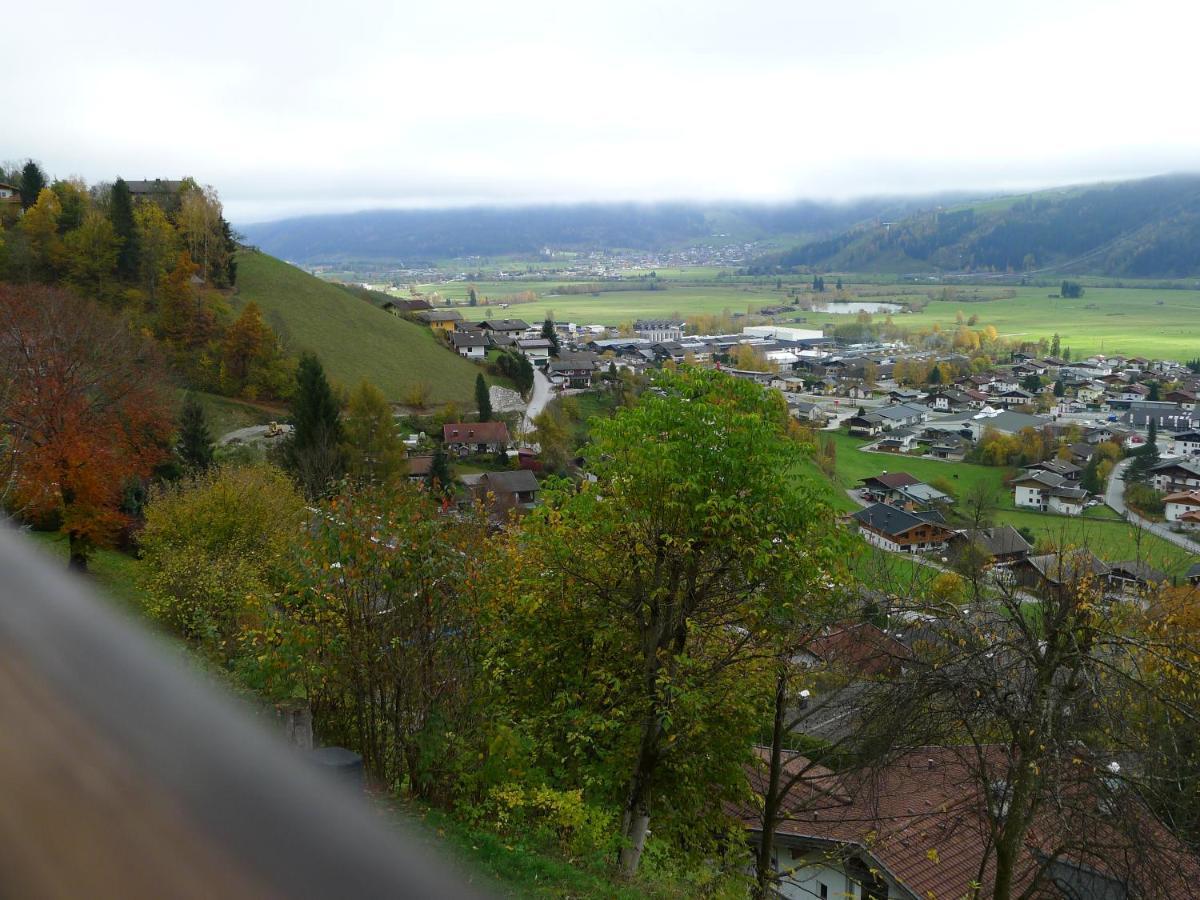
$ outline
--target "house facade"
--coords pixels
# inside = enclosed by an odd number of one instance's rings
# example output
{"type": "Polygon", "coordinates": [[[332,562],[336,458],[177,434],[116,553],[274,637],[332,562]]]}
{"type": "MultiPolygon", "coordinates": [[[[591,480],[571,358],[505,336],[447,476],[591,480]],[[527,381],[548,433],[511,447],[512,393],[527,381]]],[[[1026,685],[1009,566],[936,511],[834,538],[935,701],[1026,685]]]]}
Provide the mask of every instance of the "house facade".
{"type": "Polygon", "coordinates": [[[500,421],[488,422],[450,423],[443,425],[443,442],[447,452],[462,456],[474,453],[496,453],[508,449],[510,438],[506,423],[500,421]]]}
{"type": "Polygon", "coordinates": [[[878,503],[854,513],[851,517],[868,543],[891,552],[918,553],[945,549],[954,532],[946,527],[939,512],[911,512],[888,504],[878,503]]]}

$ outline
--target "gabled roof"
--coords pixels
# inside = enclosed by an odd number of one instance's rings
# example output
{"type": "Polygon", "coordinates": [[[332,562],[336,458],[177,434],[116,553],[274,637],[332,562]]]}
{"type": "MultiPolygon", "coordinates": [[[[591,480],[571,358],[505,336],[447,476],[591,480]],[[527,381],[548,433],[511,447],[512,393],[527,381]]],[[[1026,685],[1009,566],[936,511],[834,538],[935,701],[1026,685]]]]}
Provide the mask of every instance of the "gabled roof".
{"type": "Polygon", "coordinates": [[[1169,470],[1177,467],[1185,471],[1194,476],[1200,476],[1200,461],[1193,461],[1189,459],[1179,458],[1169,458],[1160,461],[1149,469],[1154,472],[1169,470]]]}
{"type": "Polygon", "coordinates": [[[1063,554],[1053,553],[1027,557],[1026,561],[1048,581],[1057,584],[1087,576],[1106,576],[1111,572],[1110,567],[1089,550],[1077,549],[1063,554]]]}
{"type": "Polygon", "coordinates": [[[453,310],[424,310],[417,312],[416,317],[420,320],[428,323],[437,322],[455,322],[463,320],[461,314],[453,310]]]}
{"type": "Polygon", "coordinates": [[[484,473],[481,483],[487,490],[498,494],[534,492],[540,490],[540,485],[532,471],[525,469],[484,473]]]}
{"type": "Polygon", "coordinates": [[[479,327],[497,331],[525,331],[531,326],[523,320],[519,319],[493,319],[481,322],[479,327]]]}
{"type": "Polygon", "coordinates": [[[450,334],[450,342],[456,348],[487,347],[490,343],[490,338],[485,334],[477,332],[473,332],[455,331],[450,334]]]}
{"type": "Polygon", "coordinates": [[[443,441],[449,443],[507,443],[510,439],[506,424],[501,421],[491,421],[487,422],[463,423],[448,423],[443,426],[443,441]]]}
{"type": "Polygon", "coordinates": [[[1163,572],[1143,562],[1136,560],[1116,562],[1111,564],[1111,574],[1141,582],[1148,585],[1152,584],[1159,585],[1169,581],[1169,577],[1163,572]]]}
{"type": "Polygon", "coordinates": [[[877,483],[885,487],[893,489],[922,483],[918,479],[906,472],[885,472],[875,476],[871,476],[860,480],[860,483],[865,484],[873,482],[877,483]]]}
{"type": "Polygon", "coordinates": [[[889,536],[900,536],[918,526],[932,524],[944,528],[944,519],[939,512],[910,512],[884,503],[877,503],[853,513],[852,518],[862,525],[889,536]]]}
{"type": "Polygon", "coordinates": [[[1011,524],[994,527],[966,530],[957,533],[958,538],[979,547],[991,557],[1020,553],[1028,553],[1033,547],[1011,524]]]}

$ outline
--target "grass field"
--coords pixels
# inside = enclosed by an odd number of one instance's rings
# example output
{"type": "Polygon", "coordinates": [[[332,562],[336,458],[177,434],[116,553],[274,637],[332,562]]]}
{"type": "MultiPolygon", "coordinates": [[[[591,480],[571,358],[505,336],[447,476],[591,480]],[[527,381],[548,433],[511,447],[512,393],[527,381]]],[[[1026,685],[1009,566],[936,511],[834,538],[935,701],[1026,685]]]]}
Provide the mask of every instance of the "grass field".
{"type": "MultiPolygon", "coordinates": [[[[1139,530],[1119,519],[1105,507],[1094,507],[1083,517],[1075,518],[1014,508],[1012,494],[1003,484],[1010,470],[966,463],[949,463],[925,458],[863,452],[859,449],[866,441],[839,433],[827,433],[836,444],[834,491],[828,495],[829,502],[842,511],[852,511],[859,507],[844,493],[861,479],[882,473],[904,471],[926,482],[943,477],[953,486],[960,500],[977,485],[982,484],[991,490],[998,503],[996,522],[1029,529],[1039,541],[1051,542],[1058,546],[1089,546],[1100,557],[1110,561],[1139,559],[1173,575],[1181,574],[1196,559],[1194,555],[1154,535],[1139,530]]],[[[797,470],[801,477],[825,478],[812,463],[804,461],[797,470]]]]}
{"type": "Polygon", "coordinates": [[[253,299],[291,351],[315,351],[332,378],[350,388],[364,376],[378,386],[390,400],[401,401],[407,388],[419,382],[429,382],[433,402],[472,403],[475,378],[480,369],[440,344],[430,330],[383,311],[341,289],[267,255],[247,252],[238,255],[238,289],[234,302],[238,308],[253,299]]]}
{"type": "MultiPolygon", "coordinates": [[[[139,586],[137,575],[139,562],[131,556],[117,550],[96,550],[89,563],[89,571],[86,577],[91,584],[132,610],[139,611],[144,607],[144,595],[139,586]]],[[[45,554],[55,560],[60,561],[65,568],[68,557],[68,546],[66,537],[58,532],[27,531],[23,534],[45,554]]]]}
{"type": "MultiPolygon", "coordinates": [[[[953,325],[960,309],[965,316],[978,315],[980,324],[993,324],[1004,337],[1036,340],[1057,333],[1076,356],[1097,353],[1135,355],[1185,360],[1200,356],[1200,291],[1150,288],[1089,287],[1079,300],[1050,299],[1054,289],[1045,287],[1017,287],[1013,298],[981,302],[935,301],[918,313],[896,315],[896,323],[909,326],[953,325]]],[[[699,270],[663,270],[659,276],[674,279],[666,290],[601,293],[597,295],[554,295],[556,282],[480,282],[478,292],[500,303],[525,290],[534,290],[537,300],[494,315],[518,315],[528,320],[542,319],[550,310],[559,320],[612,325],[647,317],[693,316],[698,314],[745,313],[784,302],[789,282],[784,291],[776,290],[774,281],[755,282],[742,278],[723,283],[699,278],[699,270]]],[[[908,300],[941,292],[941,286],[929,287],[850,284],[856,276],[846,276],[850,292],[864,291],[873,300],[908,300]]],[[[454,301],[465,300],[468,292],[465,282],[422,286],[454,301]]],[[[848,322],[845,313],[797,312],[811,326],[848,322]]],[[[987,286],[987,292],[998,293],[1002,286],[987,286]]]]}

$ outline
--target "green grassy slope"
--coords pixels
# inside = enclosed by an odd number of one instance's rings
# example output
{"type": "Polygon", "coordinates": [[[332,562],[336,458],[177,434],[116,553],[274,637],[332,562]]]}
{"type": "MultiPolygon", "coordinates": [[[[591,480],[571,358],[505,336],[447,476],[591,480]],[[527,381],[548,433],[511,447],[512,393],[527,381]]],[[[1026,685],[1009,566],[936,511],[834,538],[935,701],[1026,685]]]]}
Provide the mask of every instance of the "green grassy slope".
{"type": "Polygon", "coordinates": [[[472,403],[475,376],[481,369],[442,346],[428,329],[386,313],[335,285],[329,284],[275,258],[260,253],[243,252],[238,255],[238,288],[233,302],[238,309],[253,299],[292,352],[307,350],[317,353],[330,376],[349,388],[364,376],[378,386],[390,400],[402,401],[406,388],[421,381],[429,382],[434,402],[472,403]]]}

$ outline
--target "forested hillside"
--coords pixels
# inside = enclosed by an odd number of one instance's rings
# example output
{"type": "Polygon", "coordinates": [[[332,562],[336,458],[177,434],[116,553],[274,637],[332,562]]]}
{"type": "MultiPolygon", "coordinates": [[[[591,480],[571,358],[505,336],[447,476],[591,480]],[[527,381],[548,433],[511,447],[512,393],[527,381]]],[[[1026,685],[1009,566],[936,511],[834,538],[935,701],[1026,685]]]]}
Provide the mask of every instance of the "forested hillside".
{"type": "Polygon", "coordinates": [[[476,255],[536,254],[546,247],[561,249],[629,249],[650,250],[703,241],[753,241],[782,235],[815,236],[836,232],[872,216],[905,214],[934,201],[925,200],[864,200],[848,204],[804,202],[776,206],[655,204],[587,205],[426,210],[377,210],[338,215],[310,216],[242,227],[249,240],[269,253],[293,261],[309,263],[348,260],[388,260],[408,263],[476,255]]]}
{"type": "Polygon", "coordinates": [[[833,237],[805,244],[785,253],[759,260],[753,271],[805,268],[824,270],[914,272],[935,271],[1019,272],[1053,270],[1074,273],[1134,277],[1180,277],[1200,273],[1200,175],[1177,175],[1094,187],[1046,191],[1031,195],[927,210],[893,222],[872,221],[833,237]]]}

